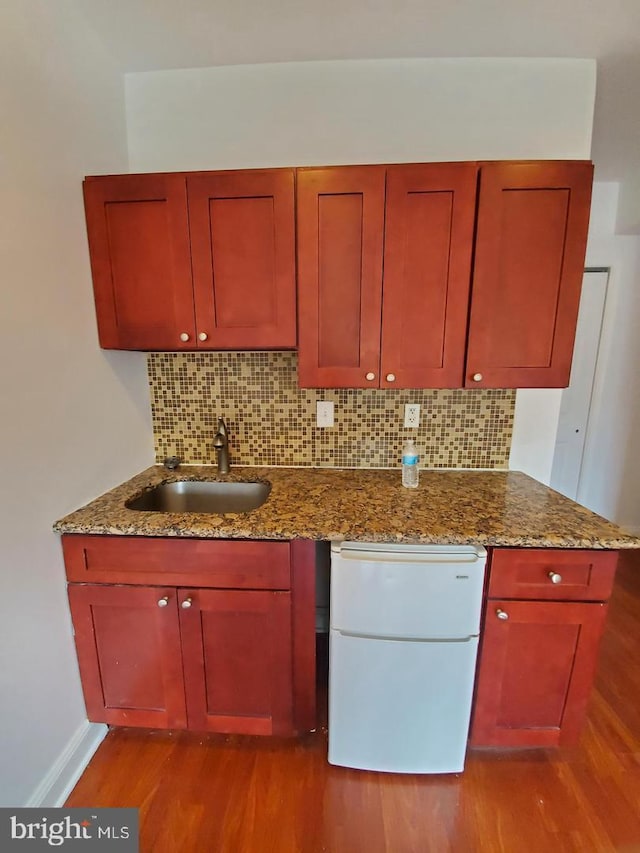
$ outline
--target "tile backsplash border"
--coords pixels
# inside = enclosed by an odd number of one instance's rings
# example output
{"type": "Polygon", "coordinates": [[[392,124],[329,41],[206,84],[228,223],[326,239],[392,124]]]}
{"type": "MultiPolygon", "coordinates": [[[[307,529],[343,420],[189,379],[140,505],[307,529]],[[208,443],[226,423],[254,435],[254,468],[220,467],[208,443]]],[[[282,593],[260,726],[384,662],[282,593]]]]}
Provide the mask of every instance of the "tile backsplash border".
{"type": "Polygon", "coordinates": [[[204,464],[216,462],[212,443],[219,416],[224,416],[229,429],[231,464],[296,466],[385,468],[397,466],[404,438],[415,438],[423,468],[507,468],[512,436],[516,390],[506,389],[300,389],[297,385],[297,353],[279,351],[267,352],[152,353],[147,356],[156,461],[176,454],[187,464],[204,464]],[[316,427],[316,401],[331,400],[335,403],[335,427],[322,429],[316,427]],[[403,428],[404,403],[421,404],[420,428],[403,428]]]}

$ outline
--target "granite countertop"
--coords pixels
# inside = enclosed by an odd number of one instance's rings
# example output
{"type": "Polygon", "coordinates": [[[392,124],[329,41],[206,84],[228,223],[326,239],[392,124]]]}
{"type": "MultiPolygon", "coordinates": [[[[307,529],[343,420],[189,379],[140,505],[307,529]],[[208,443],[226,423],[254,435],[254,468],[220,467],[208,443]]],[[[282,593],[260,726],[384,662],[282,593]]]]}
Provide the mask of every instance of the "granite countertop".
{"type": "Polygon", "coordinates": [[[469,542],[492,546],[595,548],[602,549],[640,548],[640,540],[611,523],[524,474],[510,471],[421,470],[419,487],[414,491],[401,487],[400,470],[234,467],[229,475],[218,477],[213,466],[183,466],[172,472],[155,465],[55,523],[54,528],[59,533],[286,540],[300,538],[321,540],[344,539],[364,541],[457,544],[469,542]],[[262,480],[271,483],[271,494],[263,506],[248,513],[223,515],[144,512],[127,509],[124,503],[155,484],[185,479],[196,480],[262,480]]]}

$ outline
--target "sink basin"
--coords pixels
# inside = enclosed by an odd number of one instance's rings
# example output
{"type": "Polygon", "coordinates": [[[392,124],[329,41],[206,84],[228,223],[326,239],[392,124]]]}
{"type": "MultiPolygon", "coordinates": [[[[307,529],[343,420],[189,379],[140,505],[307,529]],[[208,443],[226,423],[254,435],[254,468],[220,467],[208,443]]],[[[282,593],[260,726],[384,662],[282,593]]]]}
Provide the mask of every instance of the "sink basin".
{"type": "Polygon", "coordinates": [[[151,512],[184,513],[243,513],[259,508],[267,499],[271,488],[270,484],[261,482],[178,481],[158,485],[126,503],[129,509],[151,512]]]}

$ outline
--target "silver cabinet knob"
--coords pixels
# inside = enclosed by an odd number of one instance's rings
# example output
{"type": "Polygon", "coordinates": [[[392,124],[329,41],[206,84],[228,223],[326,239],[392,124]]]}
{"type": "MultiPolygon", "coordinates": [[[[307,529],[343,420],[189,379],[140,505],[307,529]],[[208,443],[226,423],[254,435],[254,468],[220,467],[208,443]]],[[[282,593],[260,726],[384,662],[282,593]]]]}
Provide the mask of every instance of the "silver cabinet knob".
{"type": "Polygon", "coordinates": [[[190,340],[190,336],[187,332],[182,332],[180,335],[180,340],[184,342],[186,342],[190,340]]]}
{"type": "Polygon", "coordinates": [[[562,582],[562,576],[558,573],[551,571],[549,573],[548,571],[548,576],[552,583],[554,584],[558,584],[562,582]]]}
{"type": "Polygon", "coordinates": [[[482,381],[484,376],[480,373],[474,373],[472,377],[473,381],[478,382],[482,381]]]}
{"type": "Polygon", "coordinates": [[[390,373],[386,375],[386,381],[390,382],[394,382],[396,378],[395,374],[391,373],[390,373]]]}
{"type": "Polygon", "coordinates": [[[375,373],[372,372],[368,372],[365,378],[369,381],[373,381],[375,378],[375,373]]]}
{"type": "Polygon", "coordinates": [[[199,340],[202,341],[206,341],[208,338],[208,334],[205,332],[200,332],[198,335],[199,340]]]}
{"type": "Polygon", "coordinates": [[[164,597],[158,600],[157,605],[159,607],[165,607],[168,605],[169,601],[169,596],[164,596],[164,597]]]}
{"type": "Polygon", "coordinates": [[[191,607],[192,605],[192,599],[189,597],[182,601],[180,605],[182,609],[187,609],[191,607]]]}
{"type": "Polygon", "coordinates": [[[509,616],[507,612],[499,608],[496,610],[496,614],[497,618],[504,621],[509,619],[509,616]]]}

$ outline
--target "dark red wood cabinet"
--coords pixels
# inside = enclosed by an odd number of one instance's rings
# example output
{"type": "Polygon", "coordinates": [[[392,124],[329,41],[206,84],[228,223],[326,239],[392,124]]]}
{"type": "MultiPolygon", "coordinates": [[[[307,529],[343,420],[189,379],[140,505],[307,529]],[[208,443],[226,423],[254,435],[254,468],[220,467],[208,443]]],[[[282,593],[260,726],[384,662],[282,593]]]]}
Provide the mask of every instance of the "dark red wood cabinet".
{"type": "Polygon", "coordinates": [[[494,549],[491,560],[488,597],[483,624],[470,743],[474,746],[553,746],[574,744],[578,739],[583,725],[597,662],[599,644],[616,567],[617,553],[544,549],[494,549]]]}
{"type": "Polygon", "coordinates": [[[534,163],[459,163],[350,167],[299,170],[297,195],[300,385],[304,387],[564,387],[569,381],[587,236],[593,167],[591,163],[546,161],[534,163]]]}
{"type": "Polygon", "coordinates": [[[299,384],[304,387],[379,387],[379,377],[385,177],[385,166],[364,166],[297,170],[297,238],[298,252],[299,384]]]}
{"type": "Polygon", "coordinates": [[[294,178],[293,169],[201,173],[186,177],[198,347],[218,349],[283,349],[296,347],[296,290],[295,267],[294,178]]]}
{"type": "Polygon", "coordinates": [[[293,169],[258,170],[158,175],[127,175],[85,178],[84,186],[85,207],[100,343],[104,348],[158,350],[294,348],[296,344],[294,181],[293,169]]]}
{"type": "Polygon", "coordinates": [[[179,621],[174,588],[70,584],[68,590],[77,652],[88,718],[92,720],[111,724],[165,728],[184,728],[187,722],[182,668],[179,621]]]}
{"type": "Polygon", "coordinates": [[[291,596],[290,591],[181,589],[178,593],[187,712],[190,727],[199,730],[231,733],[262,734],[290,734],[293,730],[293,713],[291,596]]]}
{"type": "Polygon", "coordinates": [[[533,163],[492,163],[481,166],[465,387],[564,387],[569,382],[586,248],[593,170],[591,162],[549,162],[533,163]]]}
{"type": "Polygon", "coordinates": [[[407,164],[91,177],[84,181],[85,206],[100,342],[106,348],[155,350],[236,349],[299,349],[299,384],[303,387],[415,388],[420,387],[564,387],[569,381],[587,236],[593,166],[589,162],[543,161],[525,162],[407,164]]]}
{"type": "Polygon", "coordinates": [[[297,187],[299,352],[299,384],[304,387],[461,387],[463,373],[475,206],[477,164],[470,163],[345,167],[298,170],[297,187]]]}
{"type": "Polygon", "coordinates": [[[161,728],[182,728],[225,733],[289,735],[315,728],[315,677],[314,542],[285,543],[147,539],[137,537],[65,536],[63,542],[68,578],[77,578],[83,564],[96,564],[101,583],[70,583],[68,589],[82,683],[89,720],[112,724],[161,728]],[[161,583],[181,570],[174,561],[182,556],[186,562],[180,587],[161,583]],[[139,585],[138,572],[149,572],[154,585],[139,585]],[[233,569],[233,544],[240,545],[239,568],[233,569]],[[211,570],[210,586],[188,586],[190,582],[201,582],[211,570]],[[149,564],[145,565],[144,542],[150,545],[149,564]],[[284,548],[288,553],[287,573],[282,572],[284,548]],[[257,577],[254,585],[249,558],[253,559],[257,577]],[[125,573],[131,572],[129,584],[120,583],[125,573]],[[174,543],[185,547],[172,549],[174,543]]]}
{"type": "Polygon", "coordinates": [[[98,177],[86,179],[83,186],[89,247],[100,345],[104,348],[127,349],[179,349],[192,347],[196,337],[189,239],[186,183],[182,175],[149,174],[98,177]]]}

